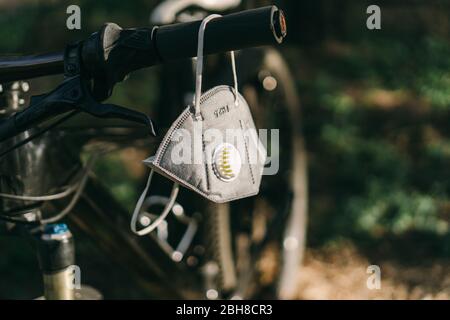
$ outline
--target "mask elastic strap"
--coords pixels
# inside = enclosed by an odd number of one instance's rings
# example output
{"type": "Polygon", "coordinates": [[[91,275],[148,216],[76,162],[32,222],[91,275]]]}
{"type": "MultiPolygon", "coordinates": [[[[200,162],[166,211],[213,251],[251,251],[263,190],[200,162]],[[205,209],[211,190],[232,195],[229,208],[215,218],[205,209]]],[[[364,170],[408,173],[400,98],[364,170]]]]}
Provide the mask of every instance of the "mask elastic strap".
{"type": "MultiPolygon", "coordinates": [[[[213,14],[206,17],[202,22],[199,28],[198,37],[197,61],[196,70],[196,78],[195,101],[195,118],[198,119],[200,118],[200,104],[202,81],[203,63],[204,33],[206,28],[206,24],[211,20],[222,16],[218,14],[213,14]]],[[[238,86],[234,51],[230,51],[233,76],[235,93],[235,105],[238,106],[238,86]]]]}
{"type": "Polygon", "coordinates": [[[170,196],[169,201],[164,208],[162,212],[157,219],[156,219],[148,226],[142,229],[137,230],[137,221],[141,211],[141,209],[146,198],[149,189],[154,171],[153,168],[150,172],[145,188],[138,201],[134,210],[131,221],[131,230],[136,234],[141,236],[149,233],[153,231],[162,221],[166,219],[167,216],[171,210],[175,202],[179,189],[179,184],[174,182],[170,196]]]}

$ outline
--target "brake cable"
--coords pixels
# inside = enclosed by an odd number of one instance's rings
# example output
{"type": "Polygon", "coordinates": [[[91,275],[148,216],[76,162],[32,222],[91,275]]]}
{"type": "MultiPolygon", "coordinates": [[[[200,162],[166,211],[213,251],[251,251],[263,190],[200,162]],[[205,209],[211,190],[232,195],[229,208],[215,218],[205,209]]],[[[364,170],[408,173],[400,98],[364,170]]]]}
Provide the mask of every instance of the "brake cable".
{"type": "Polygon", "coordinates": [[[55,222],[61,219],[67,215],[73,208],[76,204],[82,193],[87,182],[88,176],[89,178],[89,173],[98,155],[92,155],[88,160],[86,166],[85,166],[83,175],[76,190],[74,195],[67,206],[59,213],[49,218],[39,220],[40,224],[46,224],[55,222]]]}
{"type": "MultiPolygon", "coordinates": [[[[75,192],[69,203],[62,211],[55,215],[51,217],[34,221],[28,221],[18,218],[5,215],[4,214],[0,215],[0,220],[4,220],[10,222],[16,223],[33,225],[44,224],[52,223],[61,219],[65,217],[73,208],[76,204],[80,197],[84,189],[92,167],[98,155],[94,154],[88,160],[84,168],[82,176],[79,181],[75,183],[75,187],[70,187],[63,191],[58,194],[43,196],[38,196],[34,197],[30,196],[17,196],[13,198],[21,198],[19,197],[28,198],[55,198],[53,200],[59,199],[64,197],[71,193],[75,192]]],[[[5,194],[0,194],[0,198],[5,196],[11,199],[13,195],[5,194]]]]}

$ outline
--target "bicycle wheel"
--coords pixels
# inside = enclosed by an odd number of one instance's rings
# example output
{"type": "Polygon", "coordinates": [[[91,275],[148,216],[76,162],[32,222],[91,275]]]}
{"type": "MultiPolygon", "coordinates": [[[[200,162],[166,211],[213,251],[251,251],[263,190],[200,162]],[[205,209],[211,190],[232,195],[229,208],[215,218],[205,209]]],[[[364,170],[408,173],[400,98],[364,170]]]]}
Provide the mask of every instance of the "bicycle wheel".
{"type": "MultiPolygon", "coordinates": [[[[208,248],[205,269],[211,275],[216,275],[213,284],[210,279],[206,285],[207,297],[236,298],[294,298],[297,292],[297,279],[305,250],[307,219],[307,158],[300,126],[300,105],[293,79],[285,62],[280,53],[274,50],[256,50],[243,51],[237,58],[241,90],[248,102],[257,127],[267,129],[279,129],[279,154],[268,154],[279,159],[279,169],[276,175],[263,176],[260,192],[258,196],[226,204],[208,204],[205,216],[205,242],[208,248]],[[211,292],[207,289],[213,288],[211,292]]],[[[224,71],[217,82],[229,77],[229,71],[224,71]]]]}

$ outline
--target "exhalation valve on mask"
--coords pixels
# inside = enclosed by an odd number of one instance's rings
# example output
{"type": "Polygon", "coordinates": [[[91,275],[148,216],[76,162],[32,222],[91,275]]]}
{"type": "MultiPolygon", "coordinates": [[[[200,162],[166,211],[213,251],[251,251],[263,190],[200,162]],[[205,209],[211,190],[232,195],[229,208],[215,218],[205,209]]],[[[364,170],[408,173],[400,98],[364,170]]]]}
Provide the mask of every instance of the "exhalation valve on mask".
{"type": "Polygon", "coordinates": [[[259,191],[263,169],[266,158],[266,151],[258,137],[253,119],[248,104],[238,90],[234,52],[231,52],[231,60],[234,82],[234,88],[226,85],[217,86],[202,94],[201,90],[202,82],[204,33],[206,25],[209,21],[220,16],[215,14],[207,17],[201,23],[199,30],[196,75],[196,85],[194,105],[186,107],[180,115],[171,126],[164,137],[155,155],[143,161],[151,170],[146,186],[136,205],[131,222],[131,230],[140,235],[146,234],[155,229],[160,222],[164,220],[169,213],[175,201],[180,185],[194,191],[213,202],[221,203],[256,195],[259,191]],[[161,174],[174,182],[169,201],[158,218],[150,225],[138,231],[136,224],[154,172],[161,174]]]}

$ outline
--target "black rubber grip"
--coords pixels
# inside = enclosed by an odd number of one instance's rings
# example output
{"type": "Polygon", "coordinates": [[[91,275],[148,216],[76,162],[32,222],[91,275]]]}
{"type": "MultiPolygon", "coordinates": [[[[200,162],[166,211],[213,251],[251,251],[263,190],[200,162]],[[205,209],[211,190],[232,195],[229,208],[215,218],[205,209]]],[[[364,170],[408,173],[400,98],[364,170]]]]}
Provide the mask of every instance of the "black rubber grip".
{"type": "MultiPolygon", "coordinates": [[[[126,75],[136,70],[176,59],[193,57],[197,55],[198,33],[201,21],[177,24],[151,28],[124,29],[113,23],[106,24],[99,32],[95,33],[82,44],[82,62],[85,73],[94,80],[93,92],[96,99],[102,101],[111,95],[114,85],[124,79],[126,75]]],[[[281,43],[286,34],[286,26],[283,13],[275,5],[261,8],[243,11],[214,19],[209,22],[205,31],[204,54],[218,53],[252,47],[281,43]]]]}
{"type": "MultiPolygon", "coordinates": [[[[113,41],[125,39],[124,44],[129,49],[121,55],[126,55],[123,64],[132,66],[120,73],[130,72],[138,69],[175,59],[192,57],[196,55],[198,30],[201,21],[182,23],[159,27],[153,35],[152,28],[130,29],[123,30],[115,24],[119,31],[117,37],[113,36],[110,43],[103,43],[105,27],[84,43],[83,56],[84,69],[94,77],[100,77],[99,73],[103,72],[107,67],[101,66],[101,60],[106,59],[105,51],[111,51],[114,47],[113,41]]],[[[243,11],[212,20],[208,25],[205,32],[205,53],[209,54],[258,46],[280,43],[286,34],[286,26],[283,13],[275,5],[261,8],[243,11]]],[[[31,56],[0,58],[0,81],[4,82],[62,73],[64,72],[63,53],[48,54],[31,56]]],[[[121,79],[124,75],[119,75],[116,79],[121,79]]],[[[119,64],[112,67],[121,67],[119,64]]]]}
{"type": "MultiPolygon", "coordinates": [[[[261,8],[243,11],[214,19],[209,22],[205,30],[205,39],[204,50],[205,54],[217,53],[247,48],[281,43],[286,34],[286,26],[283,13],[275,5],[261,8]]],[[[176,24],[159,27],[156,31],[154,41],[158,54],[163,61],[192,57],[197,55],[197,41],[199,28],[201,21],[176,24]]]]}

